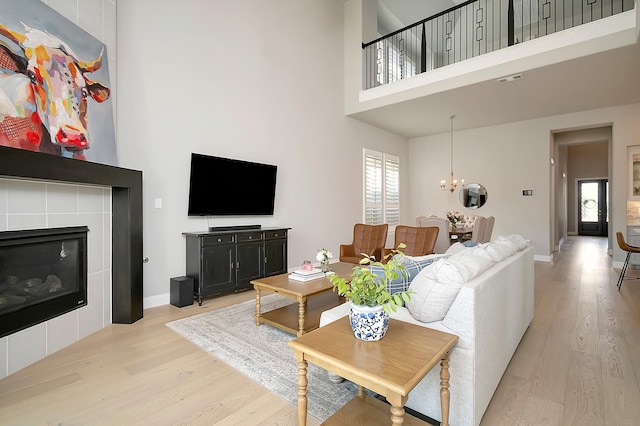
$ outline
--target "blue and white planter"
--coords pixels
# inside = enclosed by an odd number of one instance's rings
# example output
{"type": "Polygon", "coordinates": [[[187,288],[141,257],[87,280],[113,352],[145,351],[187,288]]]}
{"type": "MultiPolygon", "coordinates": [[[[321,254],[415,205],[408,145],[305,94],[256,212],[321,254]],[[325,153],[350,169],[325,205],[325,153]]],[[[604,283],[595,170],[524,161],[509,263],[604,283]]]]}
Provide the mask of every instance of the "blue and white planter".
{"type": "Polygon", "coordinates": [[[381,305],[372,307],[361,305],[356,305],[352,303],[349,313],[350,322],[356,338],[366,341],[378,341],[384,337],[388,328],[389,320],[389,314],[385,311],[381,305]]]}

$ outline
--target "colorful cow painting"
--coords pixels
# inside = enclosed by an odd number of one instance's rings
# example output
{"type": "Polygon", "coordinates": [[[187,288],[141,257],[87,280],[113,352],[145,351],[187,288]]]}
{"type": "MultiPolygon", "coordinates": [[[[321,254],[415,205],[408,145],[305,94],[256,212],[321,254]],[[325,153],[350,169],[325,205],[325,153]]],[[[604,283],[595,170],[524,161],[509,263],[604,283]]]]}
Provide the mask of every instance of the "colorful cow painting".
{"type": "Polygon", "coordinates": [[[24,33],[11,30],[0,23],[0,35],[17,47],[14,51],[9,44],[0,43],[0,117],[4,126],[0,122],[0,131],[4,131],[0,140],[0,144],[34,150],[39,150],[56,153],[58,149],[61,155],[85,160],[84,151],[90,147],[90,142],[87,127],[87,100],[90,96],[95,101],[101,103],[110,97],[110,89],[101,83],[89,79],[88,74],[97,71],[102,65],[102,52],[97,59],[86,62],[82,61],[65,42],[47,32],[24,25],[24,33]],[[11,130],[11,123],[22,123],[18,131],[7,133],[7,129],[11,130]],[[14,105],[15,109],[10,109],[10,103],[14,105]],[[36,129],[39,123],[42,129],[36,129]],[[49,145],[54,144],[53,151],[49,145]]]}

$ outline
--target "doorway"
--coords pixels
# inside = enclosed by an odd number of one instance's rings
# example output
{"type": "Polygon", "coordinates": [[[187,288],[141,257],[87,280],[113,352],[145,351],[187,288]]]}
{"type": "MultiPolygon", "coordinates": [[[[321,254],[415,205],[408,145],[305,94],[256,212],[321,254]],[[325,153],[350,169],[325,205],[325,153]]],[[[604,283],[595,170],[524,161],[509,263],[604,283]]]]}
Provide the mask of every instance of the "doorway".
{"type": "Polygon", "coordinates": [[[601,236],[608,236],[608,204],[609,196],[608,179],[586,179],[584,180],[578,180],[578,204],[577,208],[578,216],[578,235],[601,236]]]}

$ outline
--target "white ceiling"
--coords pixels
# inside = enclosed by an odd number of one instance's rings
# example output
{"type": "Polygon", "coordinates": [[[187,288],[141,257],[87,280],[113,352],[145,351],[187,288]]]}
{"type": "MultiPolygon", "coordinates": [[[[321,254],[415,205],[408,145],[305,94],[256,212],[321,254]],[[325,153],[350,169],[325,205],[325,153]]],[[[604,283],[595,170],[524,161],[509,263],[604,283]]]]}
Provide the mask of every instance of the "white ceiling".
{"type": "MultiPolygon", "coordinates": [[[[619,105],[640,103],[640,44],[635,44],[523,71],[524,79],[504,84],[498,84],[495,78],[413,99],[405,100],[359,112],[350,116],[408,138],[448,132],[450,123],[449,116],[456,115],[455,126],[457,130],[476,128],[619,105]]],[[[385,8],[403,16],[407,13],[407,8],[397,8],[414,4],[423,5],[430,2],[415,0],[378,0],[385,8]]],[[[454,3],[449,0],[438,0],[437,4],[454,3]]]]}

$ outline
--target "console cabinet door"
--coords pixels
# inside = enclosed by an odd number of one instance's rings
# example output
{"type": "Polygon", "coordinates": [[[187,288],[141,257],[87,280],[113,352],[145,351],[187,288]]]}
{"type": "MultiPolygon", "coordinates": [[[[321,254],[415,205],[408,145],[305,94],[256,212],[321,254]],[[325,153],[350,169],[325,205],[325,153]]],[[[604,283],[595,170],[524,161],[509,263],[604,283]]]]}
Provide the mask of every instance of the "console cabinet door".
{"type": "Polygon", "coordinates": [[[211,246],[203,247],[202,252],[202,262],[201,293],[204,296],[212,295],[234,289],[235,255],[234,245],[221,245],[219,246],[211,246]]]}
{"type": "Polygon", "coordinates": [[[262,247],[262,242],[258,241],[259,242],[242,243],[238,243],[236,247],[236,290],[246,289],[252,287],[250,281],[262,277],[262,266],[263,262],[262,247]]]}
{"type": "Polygon", "coordinates": [[[269,276],[287,273],[287,243],[286,239],[275,239],[273,240],[269,240],[265,242],[265,271],[264,275],[269,276]]]}

